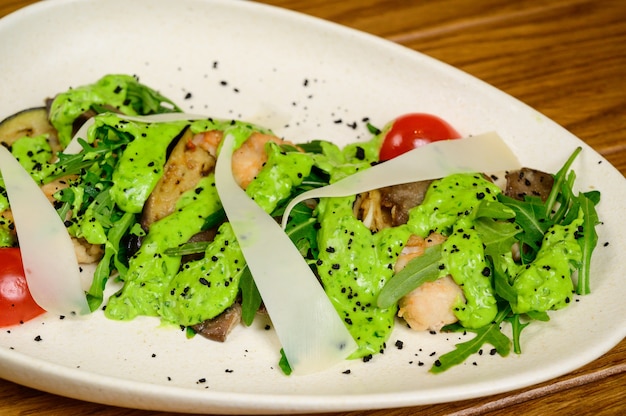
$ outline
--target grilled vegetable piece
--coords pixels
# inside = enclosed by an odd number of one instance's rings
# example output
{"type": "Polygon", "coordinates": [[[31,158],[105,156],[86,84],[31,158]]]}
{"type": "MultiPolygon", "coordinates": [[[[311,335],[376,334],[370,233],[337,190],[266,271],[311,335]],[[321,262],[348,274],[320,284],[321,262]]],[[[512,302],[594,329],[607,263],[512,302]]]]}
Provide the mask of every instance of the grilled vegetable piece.
{"type": "Polygon", "coordinates": [[[214,318],[206,320],[198,324],[192,326],[192,329],[204,337],[214,341],[224,342],[231,331],[235,327],[241,322],[242,310],[240,302],[236,302],[219,315],[214,318]]]}
{"type": "Polygon", "coordinates": [[[509,172],[505,175],[507,181],[505,191],[505,195],[518,200],[524,200],[524,196],[533,196],[538,197],[545,202],[553,187],[554,179],[552,175],[538,170],[524,167],[518,170],[509,172]]]}
{"type": "Polygon", "coordinates": [[[193,142],[193,134],[190,129],[186,129],[176,143],[166,162],[163,175],[156,185],[145,204],[142,212],[141,225],[147,231],[152,223],[168,215],[174,211],[177,201],[183,193],[195,187],[199,180],[213,172],[215,165],[215,158],[208,152],[193,142]]]}
{"type": "Polygon", "coordinates": [[[394,227],[405,224],[408,221],[410,209],[422,203],[425,193],[433,180],[425,180],[411,183],[394,185],[362,193],[358,197],[355,203],[355,213],[359,219],[361,219],[367,227],[374,231],[389,227],[394,227]]]}
{"type": "Polygon", "coordinates": [[[393,223],[392,226],[396,226],[404,224],[408,221],[409,213],[410,209],[422,203],[427,190],[432,182],[432,180],[425,180],[411,183],[402,184],[381,188],[381,199],[382,205],[390,210],[393,223]]]}
{"type": "Polygon", "coordinates": [[[45,107],[35,107],[29,109],[23,110],[8,117],[0,123],[0,144],[9,147],[17,140],[23,137],[35,137],[44,134],[48,134],[48,139],[54,154],[61,149],[57,136],[57,131],[48,120],[48,114],[45,107]]]}

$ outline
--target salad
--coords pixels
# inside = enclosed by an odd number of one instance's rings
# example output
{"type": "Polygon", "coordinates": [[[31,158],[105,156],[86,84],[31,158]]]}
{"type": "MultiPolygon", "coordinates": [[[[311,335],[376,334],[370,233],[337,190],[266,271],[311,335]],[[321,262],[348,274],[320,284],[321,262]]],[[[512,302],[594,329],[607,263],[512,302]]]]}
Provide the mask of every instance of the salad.
{"type": "MultiPolygon", "coordinates": [[[[567,307],[575,294],[589,294],[589,268],[597,237],[599,192],[576,193],[571,164],[581,150],[577,148],[559,171],[553,174],[525,168],[494,172],[486,161],[484,170],[460,171],[409,182],[400,180],[387,186],[336,196],[306,197],[310,192],[323,190],[366,171],[384,168],[424,148],[465,142],[452,126],[435,116],[421,113],[401,116],[380,128],[370,125],[371,140],[341,147],[323,140],[288,142],[264,127],[241,121],[188,116],[171,100],[129,75],[107,75],[93,84],[73,88],[48,100],[47,107],[23,111],[0,123],[0,141],[46,194],[73,242],[77,263],[97,265],[85,298],[91,312],[101,308],[110,320],[131,320],[138,316],[152,316],[222,343],[236,324],[250,325],[258,313],[266,313],[262,295],[219,195],[215,169],[226,137],[233,139],[232,174],[237,184],[263,211],[283,224],[286,233],[315,276],[356,344],[348,358],[368,360],[383,351],[399,318],[415,330],[476,332],[476,336],[438,359],[430,371],[441,372],[466,360],[487,342],[501,355],[521,352],[520,333],[533,320],[549,321],[549,312],[567,307]],[[122,286],[113,296],[105,298],[105,289],[115,282],[122,286]],[[511,324],[511,337],[502,331],[503,322],[511,324]]],[[[20,301],[0,297],[0,326],[16,325],[45,312],[30,295],[20,258],[20,224],[14,224],[8,187],[0,180],[0,281],[18,289],[20,301]]],[[[283,353],[281,367],[288,375],[292,368],[283,353]]]]}

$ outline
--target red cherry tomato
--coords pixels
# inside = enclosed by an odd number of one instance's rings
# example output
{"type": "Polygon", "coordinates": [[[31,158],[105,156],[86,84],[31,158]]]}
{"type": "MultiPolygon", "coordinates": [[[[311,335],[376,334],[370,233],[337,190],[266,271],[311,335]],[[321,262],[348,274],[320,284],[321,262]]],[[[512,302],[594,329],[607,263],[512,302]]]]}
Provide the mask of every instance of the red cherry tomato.
{"type": "Polygon", "coordinates": [[[392,126],[385,136],[379,154],[380,161],[383,161],[391,159],[417,147],[436,141],[460,138],[460,134],[450,125],[442,119],[434,115],[423,113],[412,113],[401,116],[394,120],[392,126]]]}
{"type": "Polygon", "coordinates": [[[0,248],[0,327],[11,326],[25,322],[45,312],[33,299],[29,291],[23,268],[21,255],[19,248],[0,248]]]}

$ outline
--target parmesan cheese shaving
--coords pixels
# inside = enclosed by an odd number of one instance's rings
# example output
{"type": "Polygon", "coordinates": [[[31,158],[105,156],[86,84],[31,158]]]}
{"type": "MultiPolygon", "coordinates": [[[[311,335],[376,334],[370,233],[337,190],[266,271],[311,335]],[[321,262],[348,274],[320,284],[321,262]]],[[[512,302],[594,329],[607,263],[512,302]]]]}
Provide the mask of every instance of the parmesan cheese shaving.
{"type": "Polygon", "coordinates": [[[0,166],[15,223],[25,273],[30,293],[37,304],[47,311],[63,314],[72,313],[86,314],[90,312],[81,283],[79,268],[71,239],[59,215],[36,183],[7,149],[0,145],[0,166]]]}
{"type": "Polygon", "coordinates": [[[306,374],[325,369],[346,359],[358,347],[308,265],[293,243],[271,216],[264,211],[238,186],[233,178],[231,168],[234,137],[226,133],[216,167],[216,186],[229,221],[233,229],[283,348],[285,354],[294,374],[306,374]]]}
{"type": "Polygon", "coordinates": [[[371,190],[388,186],[433,179],[437,179],[454,173],[475,172],[493,172],[518,169],[522,167],[516,157],[497,133],[490,132],[476,136],[453,140],[439,141],[414,149],[390,160],[354,174],[327,186],[311,190],[296,197],[289,203],[283,215],[282,227],[285,228],[291,211],[295,205],[304,200],[323,197],[337,197],[354,195],[371,190]]]}

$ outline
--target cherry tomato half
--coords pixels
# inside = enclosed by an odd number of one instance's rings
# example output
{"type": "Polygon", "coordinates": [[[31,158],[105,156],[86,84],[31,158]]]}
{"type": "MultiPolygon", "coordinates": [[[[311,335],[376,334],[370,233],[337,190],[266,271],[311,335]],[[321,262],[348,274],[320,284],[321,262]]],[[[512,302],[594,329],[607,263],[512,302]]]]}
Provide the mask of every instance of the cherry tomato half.
{"type": "Polygon", "coordinates": [[[23,268],[21,254],[19,248],[0,248],[0,326],[11,326],[25,322],[45,312],[33,299],[29,291],[23,268]]]}
{"type": "Polygon", "coordinates": [[[460,138],[460,135],[452,126],[442,119],[434,115],[423,113],[412,113],[401,116],[394,120],[390,129],[385,136],[379,154],[380,161],[383,161],[391,159],[417,147],[436,141],[460,138]]]}

